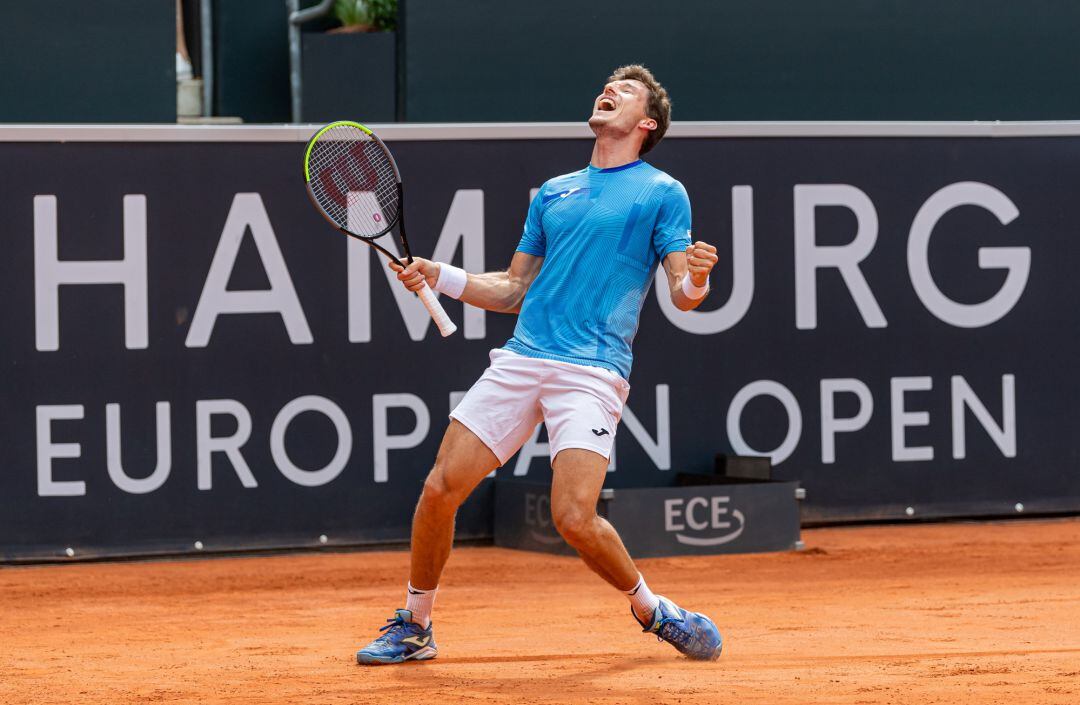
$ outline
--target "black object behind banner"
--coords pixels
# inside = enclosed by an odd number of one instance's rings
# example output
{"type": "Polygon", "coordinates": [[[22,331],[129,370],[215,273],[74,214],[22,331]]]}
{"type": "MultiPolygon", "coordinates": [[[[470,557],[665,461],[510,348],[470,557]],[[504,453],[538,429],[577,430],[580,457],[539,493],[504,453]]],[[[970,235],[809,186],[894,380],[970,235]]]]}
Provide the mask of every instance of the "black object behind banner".
{"type": "MultiPolygon", "coordinates": [[[[347,239],[328,231],[307,202],[298,168],[304,144],[300,142],[0,143],[0,170],[17,175],[0,193],[6,249],[0,268],[6,291],[0,306],[4,345],[0,407],[0,558],[151,552],[201,545],[207,548],[405,541],[415,500],[457,393],[466,390],[513,331],[513,316],[470,313],[443,299],[462,333],[443,341],[412,296],[399,299],[362,242],[350,270],[347,239]],[[94,274],[63,263],[126,258],[124,267],[94,274]],[[93,276],[129,285],[63,284],[93,276]],[[222,313],[209,325],[215,306],[271,312],[222,313]],[[139,312],[139,281],[145,281],[145,313],[139,312]],[[60,282],[57,304],[50,304],[50,283],[60,282]],[[145,261],[137,250],[145,226],[145,261]]],[[[650,295],[637,336],[629,412],[619,430],[611,487],[671,485],[678,471],[709,473],[717,452],[773,455],[773,479],[799,481],[808,491],[803,520],[820,521],[1079,510],[1080,488],[1074,427],[1080,416],[1076,280],[1080,138],[881,138],[668,139],[649,159],[685,183],[694,207],[694,237],[716,243],[721,254],[710,300],[676,326],[650,295]],[[912,225],[932,225],[925,261],[938,293],[919,280],[920,250],[912,225]],[[969,327],[989,299],[1003,312],[996,321],[969,327]]],[[[517,243],[532,187],[587,163],[588,140],[394,141],[392,145],[409,189],[410,240],[417,253],[435,253],[473,270],[505,267],[517,243]]],[[[460,538],[491,536],[490,491],[484,490],[458,524],[460,538]]],[[[543,481],[549,471],[540,437],[531,463],[514,460],[498,472],[543,481]]]]}
{"type": "MultiPolygon", "coordinates": [[[[5,2],[0,5],[0,67],[0,123],[41,122],[148,122],[175,123],[177,118],[176,47],[176,0],[97,0],[93,2],[75,2],[46,7],[40,3],[5,2]]],[[[188,50],[198,57],[199,43],[188,43],[188,50]]]]}
{"type": "Polygon", "coordinates": [[[841,0],[808,3],[795,0],[686,0],[659,6],[652,0],[580,3],[573,0],[472,0],[467,10],[443,0],[403,1],[404,86],[405,118],[413,122],[583,120],[604,79],[620,64],[644,63],[671,92],[676,120],[1015,120],[1074,119],[1080,109],[1080,94],[1057,88],[1080,70],[1080,56],[1073,49],[1080,18],[1078,5],[1050,0],[983,0],[976,5],[966,0],[945,0],[903,4],[841,0]]]}

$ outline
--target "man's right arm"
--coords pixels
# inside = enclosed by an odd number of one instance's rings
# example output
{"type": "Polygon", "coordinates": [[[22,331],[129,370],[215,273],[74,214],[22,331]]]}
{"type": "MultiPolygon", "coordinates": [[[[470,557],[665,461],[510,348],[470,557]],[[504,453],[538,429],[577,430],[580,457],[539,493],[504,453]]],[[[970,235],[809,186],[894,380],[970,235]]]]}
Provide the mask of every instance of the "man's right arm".
{"type": "MultiPolygon", "coordinates": [[[[464,289],[458,299],[476,307],[497,312],[518,313],[526,293],[539,272],[545,258],[519,251],[514,254],[509,268],[504,271],[476,274],[468,273],[464,289]]],[[[435,288],[441,272],[441,263],[414,257],[413,263],[403,268],[389,261],[389,266],[408,289],[415,292],[420,289],[425,279],[429,287],[435,288]]]]}

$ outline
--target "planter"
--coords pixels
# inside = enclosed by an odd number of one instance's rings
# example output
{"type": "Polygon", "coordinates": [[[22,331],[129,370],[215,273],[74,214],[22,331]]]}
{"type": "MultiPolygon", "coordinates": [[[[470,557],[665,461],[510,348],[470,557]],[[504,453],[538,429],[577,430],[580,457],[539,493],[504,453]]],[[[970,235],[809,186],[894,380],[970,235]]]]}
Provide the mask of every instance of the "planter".
{"type": "Polygon", "coordinates": [[[302,35],[302,121],[317,123],[345,119],[366,123],[393,122],[396,117],[396,35],[392,32],[361,32],[313,33],[302,35]]]}

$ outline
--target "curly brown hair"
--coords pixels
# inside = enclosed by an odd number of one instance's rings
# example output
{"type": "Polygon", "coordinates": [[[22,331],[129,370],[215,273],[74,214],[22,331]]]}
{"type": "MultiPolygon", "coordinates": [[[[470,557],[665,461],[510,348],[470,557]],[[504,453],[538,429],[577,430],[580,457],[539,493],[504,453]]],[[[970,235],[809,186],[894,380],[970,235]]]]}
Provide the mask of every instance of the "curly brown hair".
{"type": "Polygon", "coordinates": [[[646,115],[656,121],[657,128],[649,132],[641,147],[640,154],[645,154],[661,141],[670,125],[671,101],[665,88],[658,82],[649,69],[639,64],[632,64],[618,67],[607,80],[607,83],[622,80],[637,80],[644,84],[649,90],[649,97],[646,107],[646,115]]]}

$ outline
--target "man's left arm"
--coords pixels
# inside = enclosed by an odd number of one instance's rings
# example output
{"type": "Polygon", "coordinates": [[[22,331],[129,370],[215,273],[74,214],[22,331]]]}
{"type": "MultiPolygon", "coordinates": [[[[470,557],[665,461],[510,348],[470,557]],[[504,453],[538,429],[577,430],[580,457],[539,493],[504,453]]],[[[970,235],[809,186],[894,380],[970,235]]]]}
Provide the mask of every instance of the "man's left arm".
{"type": "Polygon", "coordinates": [[[691,242],[691,207],[687,192],[680,182],[672,180],[661,201],[652,237],[654,250],[662,261],[666,272],[672,299],[677,308],[686,312],[696,308],[704,299],[708,292],[708,281],[709,273],[717,261],[716,247],[702,241],[691,242]]]}
{"type": "Polygon", "coordinates": [[[715,247],[703,241],[696,241],[686,248],[685,252],[671,252],[664,258],[663,265],[667,275],[672,301],[679,310],[688,311],[697,308],[709,293],[709,275],[718,260],[715,247]]]}

